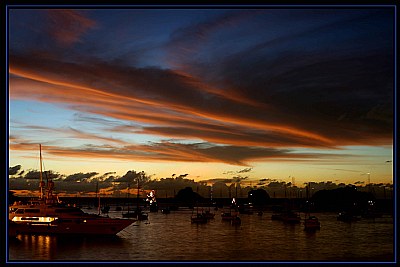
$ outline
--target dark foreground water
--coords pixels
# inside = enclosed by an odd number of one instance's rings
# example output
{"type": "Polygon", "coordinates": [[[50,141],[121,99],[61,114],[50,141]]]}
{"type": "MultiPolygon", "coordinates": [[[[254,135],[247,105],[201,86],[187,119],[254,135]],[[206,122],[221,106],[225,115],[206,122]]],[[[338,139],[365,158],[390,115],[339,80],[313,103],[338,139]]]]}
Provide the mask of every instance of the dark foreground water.
{"type": "MultiPolygon", "coordinates": [[[[321,230],[311,233],[304,231],[302,225],[287,225],[280,221],[271,220],[271,213],[265,212],[262,216],[241,214],[242,224],[238,226],[233,226],[229,223],[221,220],[221,209],[216,212],[215,218],[206,224],[192,224],[190,220],[191,210],[171,211],[171,214],[149,213],[149,221],[136,222],[121,232],[114,238],[75,238],[48,236],[41,236],[19,235],[16,240],[9,240],[9,261],[71,261],[75,262],[92,261],[111,262],[140,261],[144,262],[151,261],[194,261],[229,262],[253,261],[261,262],[270,261],[283,262],[309,261],[338,262],[394,262],[394,255],[393,218],[389,216],[373,219],[364,219],[350,224],[336,220],[337,213],[315,213],[321,223],[321,230]]],[[[110,211],[109,217],[121,217],[121,212],[110,211]]]]}

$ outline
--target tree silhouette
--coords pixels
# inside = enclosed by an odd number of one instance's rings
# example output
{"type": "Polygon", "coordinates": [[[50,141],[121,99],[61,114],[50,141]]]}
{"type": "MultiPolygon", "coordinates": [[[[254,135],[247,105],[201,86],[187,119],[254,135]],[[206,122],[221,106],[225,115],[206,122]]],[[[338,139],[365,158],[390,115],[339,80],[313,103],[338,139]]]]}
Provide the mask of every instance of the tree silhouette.
{"type": "Polygon", "coordinates": [[[263,189],[259,188],[259,189],[249,191],[248,193],[248,197],[249,201],[255,205],[264,205],[268,203],[270,198],[269,194],[263,189]]]}
{"type": "Polygon", "coordinates": [[[200,195],[193,191],[192,187],[186,187],[186,188],[179,190],[176,196],[176,199],[190,206],[193,206],[193,204],[204,199],[200,195]]]}
{"type": "Polygon", "coordinates": [[[352,210],[356,209],[359,210],[365,208],[369,200],[376,200],[372,193],[367,192],[363,192],[357,191],[357,187],[353,185],[350,185],[343,188],[339,188],[330,190],[321,190],[315,193],[311,199],[315,204],[316,209],[327,210],[352,210]]]}

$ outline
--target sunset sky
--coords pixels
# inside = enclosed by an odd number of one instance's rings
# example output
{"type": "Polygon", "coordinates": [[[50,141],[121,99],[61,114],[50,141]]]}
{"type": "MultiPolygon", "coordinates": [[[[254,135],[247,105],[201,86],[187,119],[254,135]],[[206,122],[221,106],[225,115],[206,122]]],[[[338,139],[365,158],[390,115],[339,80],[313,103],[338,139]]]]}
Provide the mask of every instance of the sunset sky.
{"type": "Polygon", "coordinates": [[[395,16],[394,7],[316,7],[202,8],[115,8],[106,7],[79,8],[65,6],[61,9],[45,7],[8,8],[9,110],[9,166],[21,165],[23,169],[39,169],[39,144],[41,144],[45,169],[64,174],[93,172],[125,174],[129,170],[144,171],[155,179],[184,174],[196,181],[217,178],[227,178],[241,174],[254,181],[265,178],[302,183],[309,181],[327,181],[350,183],[370,179],[372,183],[392,183],[393,139],[395,16]]]}

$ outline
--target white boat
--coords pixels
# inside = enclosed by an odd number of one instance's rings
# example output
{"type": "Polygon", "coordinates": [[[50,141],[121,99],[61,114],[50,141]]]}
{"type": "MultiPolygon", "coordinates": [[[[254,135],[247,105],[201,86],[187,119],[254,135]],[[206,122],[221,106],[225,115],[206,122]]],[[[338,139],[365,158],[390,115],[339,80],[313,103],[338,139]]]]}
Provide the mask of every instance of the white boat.
{"type": "Polygon", "coordinates": [[[26,203],[16,202],[9,206],[9,225],[13,224],[9,229],[9,234],[13,235],[18,234],[56,234],[79,235],[115,235],[130,225],[136,220],[127,219],[104,217],[97,214],[92,214],[86,213],[79,208],[61,202],[55,194],[53,194],[54,182],[50,179],[45,183],[42,177],[42,170],[41,147],[40,145],[40,182],[39,186],[40,190],[40,195],[38,198],[31,200],[26,203]]]}

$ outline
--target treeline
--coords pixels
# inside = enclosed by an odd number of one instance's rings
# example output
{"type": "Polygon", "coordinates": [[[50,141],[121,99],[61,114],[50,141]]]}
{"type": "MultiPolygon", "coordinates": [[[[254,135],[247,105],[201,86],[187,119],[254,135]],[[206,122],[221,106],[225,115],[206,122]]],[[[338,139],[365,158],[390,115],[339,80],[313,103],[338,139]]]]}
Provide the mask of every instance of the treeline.
{"type": "MultiPolygon", "coordinates": [[[[176,175],[167,178],[153,179],[143,171],[139,172],[132,170],[121,176],[117,176],[112,172],[101,174],[93,172],[87,173],[78,173],[66,176],[49,171],[44,172],[43,178],[54,180],[56,193],[62,196],[67,196],[90,197],[96,195],[96,188],[102,196],[121,198],[122,197],[135,196],[139,191],[139,195],[145,197],[148,192],[152,190],[156,192],[157,197],[164,198],[174,198],[180,190],[189,187],[195,192],[201,196],[207,198],[245,198],[251,190],[258,189],[262,189],[266,191],[271,198],[305,198],[310,197],[317,192],[321,190],[330,190],[338,188],[344,188],[350,185],[342,183],[336,184],[330,181],[324,182],[310,182],[298,185],[288,182],[283,182],[271,180],[267,183],[263,180],[262,184],[254,180],[254,183],[235,177],[231,179],[214,179],[206,181],[195,181],[192,179],[187,179],[188,174],[176,175]]],[[[35,170],[23,171],[19,165],[9,169],[9,189],[18,191],[19,195],[37,195],[38,191],[39,177],[39,172],[35,170]]],[[[393,199],[393,185],[380,183],[367,185],[358,184],[354,186],[360,191],[370,192],[378,199],[393,199]]]]}

